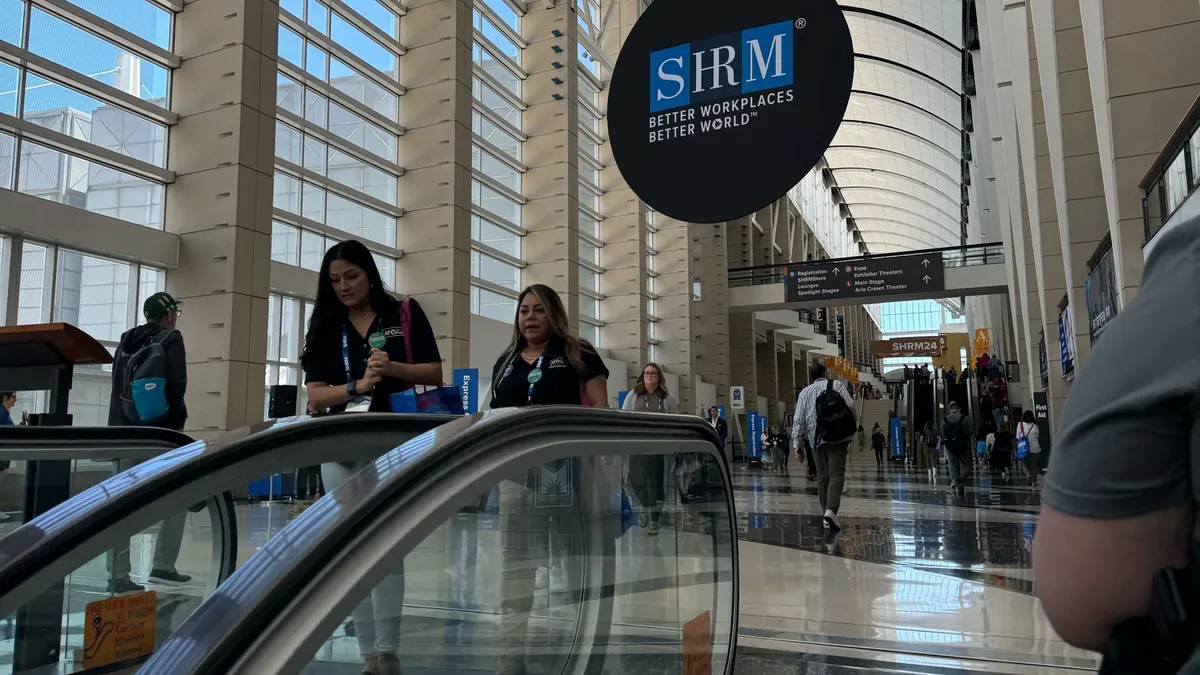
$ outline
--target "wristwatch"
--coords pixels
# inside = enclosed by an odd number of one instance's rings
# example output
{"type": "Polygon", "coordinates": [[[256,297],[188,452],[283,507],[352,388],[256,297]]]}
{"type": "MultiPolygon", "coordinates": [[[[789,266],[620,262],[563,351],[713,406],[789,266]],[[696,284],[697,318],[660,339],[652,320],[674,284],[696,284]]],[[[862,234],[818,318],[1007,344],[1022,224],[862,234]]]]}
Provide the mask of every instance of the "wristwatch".
{"type": "Polygon", "coordinates": [[[356,389],[357,383],[354,379],[350,379],[347,384],[347,393],[352,396],[355,396],[357,393],[356,389]]]}

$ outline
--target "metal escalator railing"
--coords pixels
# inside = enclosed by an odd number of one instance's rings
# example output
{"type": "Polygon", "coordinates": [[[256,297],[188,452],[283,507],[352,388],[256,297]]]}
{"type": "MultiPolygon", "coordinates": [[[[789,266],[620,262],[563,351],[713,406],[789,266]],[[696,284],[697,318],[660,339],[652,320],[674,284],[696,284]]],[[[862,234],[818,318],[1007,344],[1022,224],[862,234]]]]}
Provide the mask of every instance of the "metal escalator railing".
{"type": "Polygon", "coordinates": [[[69,460],[127,460],[140,461],[195,442],[192,438],[180,432],[152,427],[47,427],[9,426],[0,431],[0,460],[18,461],[69,460]]]}
{"type": "Polygon", "coordinates": [[[138,672],[153,675],[185,673],[240,674],[357,672],[364,658],[381,664],[381,673],[403,662],[405,673],[526,672],[552,673],[649,672],[645,668],[679,669],[687,645],[689,659],[712,659],[712,673],[731,673],[737,626],[736,528],[729,471],[713,428],[698,418],[554,407],[490,412],[441,427],[383,456],[322,499],[266,544],[185,622],[138,672]],[[632,526],[621,496],[624,482],[649,504],[656,488],[666,488],[661,512],[647,508],[645,525],[632,526]],[[354,630],[343,627],[348,614],[354,630]]]}
{"type": "MultiPolygon", "coordinates": [[[[159,642],[230,575],[249,546],[241,545],[231,490],[273,473],[330,462],[367,463],[409,440],[452,419],[444,416],[358,414],[315,418],[301,417],[264,423],[228,433],[214,442],[194,442],[159,455],[160,444],[176,440],[165,430],[137,430],[123,444],[117,432],[83,428],[75,430],[102,448],[93,452],[102,457],[114,456],[119,445],[132,445],[142,463],[85,490],[0,539],[0,617],[15,614],[17,640],[11,646],[14,675],[57,664],[77,672],[90,668],[83,646],[85,613],[88,604],[139,588],[118,586],[113,579],[129,576],[135,560],[149,562],[152,547],[154,564],[172,565],[182,556],[192,579],[158,587],[159,642]],[[200,512],[208,510],[207,524],[200,512]],[[163,550],[173,548],[174,558],[163,550]]],[[[35,459],[42,449],[63,459],[72,456],[71,428],[57,428],[39,450],[15,450],[19,440],[0,450],[35,459]]],[[[156,583],[150,568],[148,584],[156,583]]]]}

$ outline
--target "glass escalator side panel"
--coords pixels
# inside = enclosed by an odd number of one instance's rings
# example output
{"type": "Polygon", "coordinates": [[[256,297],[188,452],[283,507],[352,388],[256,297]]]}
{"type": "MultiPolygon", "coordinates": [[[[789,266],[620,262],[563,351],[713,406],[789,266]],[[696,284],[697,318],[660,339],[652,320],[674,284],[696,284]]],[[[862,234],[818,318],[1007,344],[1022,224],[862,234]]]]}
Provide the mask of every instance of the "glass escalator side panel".
{"type": "MultiPolygon", "coordinates": [[[[486,673],[546,675],[580,672],[684,674],[684,657],[711,661],[713,673],[725,673],[736,625],[735,540],[728,488],[718,459],[698,453],[672,454],[649,452],[629,455],[564,457],[511,473],[441,523],[361,597],[322,644],[302,672],[313,675],[361,671],[365,665],[380,673],[437,673],[486,673]]],[[[325,473],[326,486],[340,480],[325,473]]]]}
{"type": "Polygon", "coordinates": [[[218,584],[219,566],[214,564],[226,546],[222,523],[228,516],[228,500],[218,497],[171,516],[80,565],[65,577],[49,585],[40,595],[0,621],[0,675],[53,672],[73,673],[120,664],[134,664],[150,655],[200,604],[218,584]]]}

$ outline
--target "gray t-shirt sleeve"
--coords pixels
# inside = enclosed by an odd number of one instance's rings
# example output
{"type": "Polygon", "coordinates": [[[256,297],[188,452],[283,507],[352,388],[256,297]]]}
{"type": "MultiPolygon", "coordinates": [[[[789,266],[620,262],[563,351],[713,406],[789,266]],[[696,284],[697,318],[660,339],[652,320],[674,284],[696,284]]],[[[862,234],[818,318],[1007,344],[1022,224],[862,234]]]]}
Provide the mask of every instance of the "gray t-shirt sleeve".
{"type": "Polygon", "coordinates": [[[1106,329],[1074,381],[1051,457],[1043,495],[1044,502],[1059,511],[1078,517],[1101,519],[1133,518],[1192,500],[1190,465],[1195,442],[1197,392],[1200,380],[1200,223],[1185,223],[1186,230],[1163,233],[1171,238],[1158,243],[1148,264],[1138,295],[1106,329]]]}

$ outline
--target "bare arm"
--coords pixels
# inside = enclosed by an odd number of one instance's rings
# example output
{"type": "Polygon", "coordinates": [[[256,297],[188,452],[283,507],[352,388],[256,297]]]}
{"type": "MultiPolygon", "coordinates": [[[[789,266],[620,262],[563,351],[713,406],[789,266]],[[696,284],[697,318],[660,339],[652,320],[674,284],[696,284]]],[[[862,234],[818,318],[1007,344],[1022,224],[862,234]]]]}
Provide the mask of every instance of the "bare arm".
{"type": "Polygon", "coordinates": [[[585,390],[593,408],[609,408],[607,385],[607,377],[603,376],[597,376],[587,381],[585,385],[585,390]]]}
{"type": "Polygon", "coordinates": [[[1177,506],[1138,517],[1115,520],[1098,520],[1071,516],[1044,504],[1034,542],[1033,561],[1038,587],[1037,594],[1054,629],[1070,644],[1095,651],[1103,650],[1116,626],[1129,619],[1145,614],[1149,608],[1153,576],[1162,568],[1185,565],[1193,518],[1190,503],[1177,506]],[[1121,542],[1119,555],[1114,555],[1114,542],[1121,542]]]}
{"type": "Polygon", "coordinates": [[[356,382],[356,396],[350,396],[345,385],[332,385],[322,382],[309,382],[305,384],[308,395],[310,405],[318,409],[326,409],[336,406],[342,405],[359,396],[368,395],[379,380],[369,369],[366,377],[356,382]]]}

